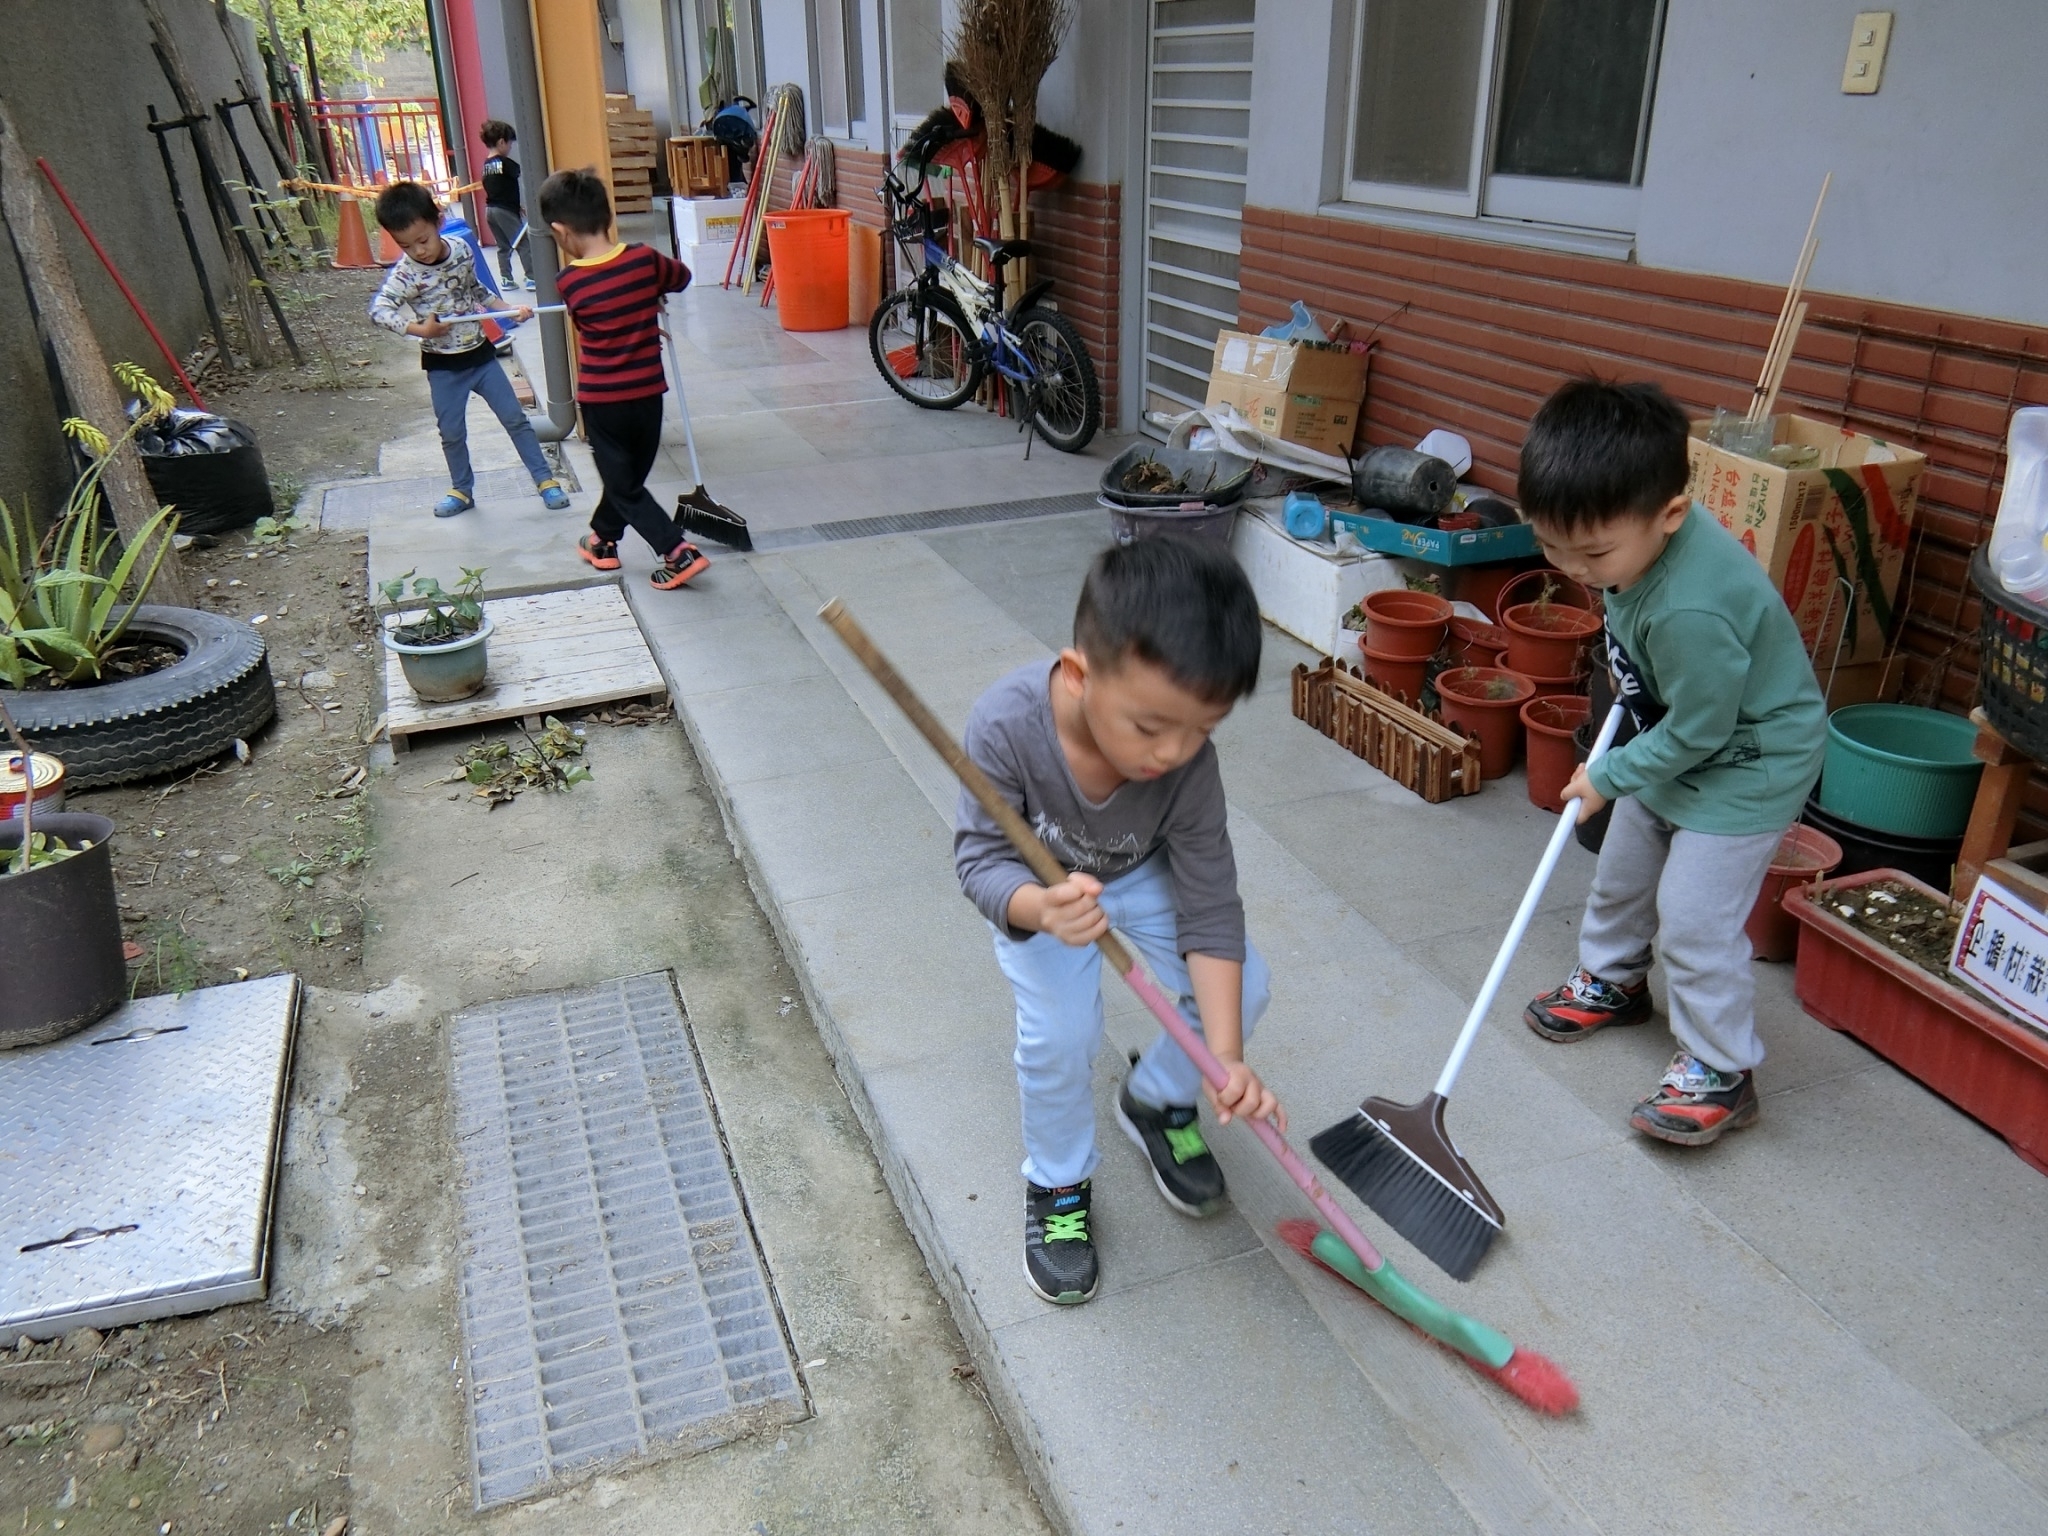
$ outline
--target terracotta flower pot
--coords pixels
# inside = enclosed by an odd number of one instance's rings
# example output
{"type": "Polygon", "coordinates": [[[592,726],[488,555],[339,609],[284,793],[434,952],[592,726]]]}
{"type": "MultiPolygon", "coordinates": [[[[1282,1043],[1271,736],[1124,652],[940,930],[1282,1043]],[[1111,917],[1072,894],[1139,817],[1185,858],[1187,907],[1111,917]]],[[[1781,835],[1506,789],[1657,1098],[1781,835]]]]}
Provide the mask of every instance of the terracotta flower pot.
{"type": "Polygon", "coordinates": [[[1585,673],[1555,678],[1548,678],[1524,673],[1534,686],[1536,698],[1585,697],[1587,678],[1585,673]]]}
{"type": "Polygon", "coordinates": [[[1468,667],[1445,671],[1435,679],[1443,720],[1480,741],[1481,774],[1485,781],[1502,777],[1512,769],[1521,740],[1519,710],[1533,695],[1533,687],[1527,678],[1507,669],[1468,667]]]}
{"type": "Polygon", "coordinates": [[[1496,619],[1510,607],[1541,602],[1547,590],[1551,606],[1579,608],[1598,612],[1602,607],[1601,599],[1595,591],[1553,569],[1538,568],[1517,573],[1502,584],[1499,590],[1495,609],[1496,619]]]}
{"type": "Polygon", "coordinates": [[[1745,927],[1756,960],[1788,962],[1797,956],[1799,924],[1785,906],[1786,893],[1792,888],[1828,876],[1844,859],[1844,849],[1834,839],[1811,827],[1795,824],[1786,832],[1774,856],[1745,927]]]}
{"type": "Polygon", "coordinates": [[[1419,707],[1429,657],[1385,656],[1368,647],[1364,649],[1366,677],[1386,691],[1400,694],[1406,701],[1419,707]]]}
{"type": "Polygon", "coordinates": [[[1539,694],[1522,705],[1519,716],[1526,730],[1527,795],[1532,803],[1551,812],[1563,811],[1563,789],[1572,776],[1577,761],[1572,734],[1589,719],[1591,700],[1583,696],[1546,697],[1539,694]]]}
{"type": "Polygon", "coordinates": [[[1507,632],[1496,625],[1454,615],[1449,622],[1450,655],[1454,665],[1496,667],[1510,640],[1507,632]]]}
{"type": "Polygon", "coordinates": [[[1496,622],[1500,607],[1499,597],[1503,589],[1521,574],[1506,565],[1469,565],[1452,568],[1452,595],[1456,600],[1472,604],[1486,614],[1490,622],[1496,622]]]}
{"type": "Polygon", "coordinates": [[[1556,677],[1581,674],[1586,670],[1583,654],[1589,641],[1602,629],[1602,614],[1586,609],[1531,603],[1505,609],[1501,622],[1510,637],[1505,659],[1509,667],[1528,676],[1556,677]]]}
{"type": "Polygon", "coordinates": [[[1401,589],[1387,589],[1370,593],[1361,604],[1368,621],[1368,648],[1386,657],[1431,658],[1441,646],[1454,611],[1449,601],[1432,594],[1401,589]]]}

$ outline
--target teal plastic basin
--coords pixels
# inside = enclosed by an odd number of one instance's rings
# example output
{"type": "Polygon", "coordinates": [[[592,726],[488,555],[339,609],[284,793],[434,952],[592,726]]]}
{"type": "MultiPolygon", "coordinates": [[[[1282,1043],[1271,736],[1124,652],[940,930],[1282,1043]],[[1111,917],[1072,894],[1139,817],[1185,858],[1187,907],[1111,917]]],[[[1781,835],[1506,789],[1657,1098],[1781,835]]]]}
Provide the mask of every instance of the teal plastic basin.
{"type": "Polygon", "coordinates": [[[1977,729],[1968,719],[1938,711],[1906,705],[1876,703],[1843,707],[1830,717],[1819,799],[1823,810],[1864,828],[1900,836],[1940,838],[1959,836],[1966,828],[1984,764],[1972,754],[1977,729]]]}

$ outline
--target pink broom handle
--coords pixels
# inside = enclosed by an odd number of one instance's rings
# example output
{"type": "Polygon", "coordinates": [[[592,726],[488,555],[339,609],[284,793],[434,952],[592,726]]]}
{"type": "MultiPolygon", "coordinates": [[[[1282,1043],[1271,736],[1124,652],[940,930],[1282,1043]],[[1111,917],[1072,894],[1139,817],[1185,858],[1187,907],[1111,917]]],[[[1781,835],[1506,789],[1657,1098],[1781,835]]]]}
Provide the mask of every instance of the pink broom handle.
{"type": "MultiPolygon", "coordinates": [[[[823,606],[819,615],[836,633],[997,823],[1037,878],[1046,886],[1058,885],[1069,877],[1066,870],[935,717],[836,597],[823,606]]],[[[1227,1085],[1227,1072],[1180,1010],[1158,987],[1114,933],[1105,933],[1096,944],[1109,966],[1125,980],[1215,1089],[1227,1085]]],[[[1381,1269],[1384,1259],[1270,1122],[1262,1119],[1246,1122],[1336,1233],[1370,1271],[1381,1269]]]]}

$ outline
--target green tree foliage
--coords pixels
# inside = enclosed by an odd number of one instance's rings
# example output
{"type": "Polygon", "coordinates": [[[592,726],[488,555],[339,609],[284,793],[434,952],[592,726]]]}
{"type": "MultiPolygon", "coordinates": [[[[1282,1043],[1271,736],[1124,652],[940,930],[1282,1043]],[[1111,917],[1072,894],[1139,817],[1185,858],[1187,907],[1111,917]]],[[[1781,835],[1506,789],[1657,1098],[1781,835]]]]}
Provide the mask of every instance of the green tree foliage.
{"type": "MultiPolygon", "coordinates": [[[[275,19],[294,63],[303,64],[301,30],[310,27],[323,85],[377,78],[370,67],[390,50],[426,44],[426,6],[419,0],[269,0],[275,11],[275,19]]],[[[254,21],[261,45],[268,46],[264,0],[229,0],[230,8],[254,21]]]]}

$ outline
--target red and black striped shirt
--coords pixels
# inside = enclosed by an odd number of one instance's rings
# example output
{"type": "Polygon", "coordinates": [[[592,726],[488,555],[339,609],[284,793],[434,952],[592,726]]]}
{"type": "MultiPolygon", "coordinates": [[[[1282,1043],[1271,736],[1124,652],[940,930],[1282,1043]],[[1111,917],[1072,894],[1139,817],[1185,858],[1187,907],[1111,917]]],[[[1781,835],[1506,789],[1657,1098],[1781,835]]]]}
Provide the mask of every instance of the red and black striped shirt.
{"type": "Polygon", "coordinates": [[[613,403],[659,395],[667,390],[660,350],[658,311],[664,294],[682,290],[691,280],[687,266],[642,244],[622,245],[606,256],[566,264],[557,275],[557,288],[578,333],[578,400],[584,403],[613,403]]]}

